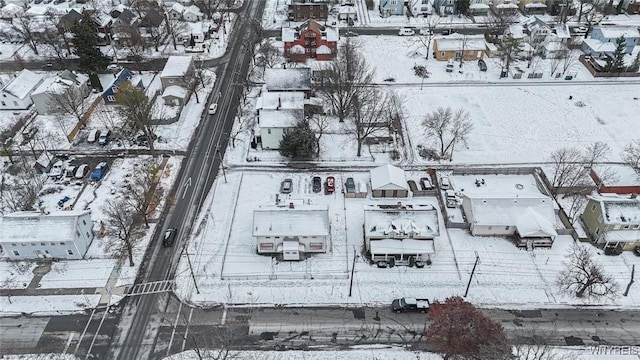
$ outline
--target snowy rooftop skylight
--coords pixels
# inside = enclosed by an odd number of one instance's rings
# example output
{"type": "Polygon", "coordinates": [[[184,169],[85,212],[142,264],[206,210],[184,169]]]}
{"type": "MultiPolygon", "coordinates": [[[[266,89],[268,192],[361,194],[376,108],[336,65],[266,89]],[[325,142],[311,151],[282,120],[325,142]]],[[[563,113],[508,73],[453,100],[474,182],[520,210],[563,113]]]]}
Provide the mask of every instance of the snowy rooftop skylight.
{"type": "Polygon", "coordinates": [[[365,237],[384,238],[399,236],[408,236],[418,238],[433,238],[439,235],[437,211],[432,205],[406,205],[399,208],[396,203],[392,205],[369,205],[364,207],[365,225],[365,237]]]}

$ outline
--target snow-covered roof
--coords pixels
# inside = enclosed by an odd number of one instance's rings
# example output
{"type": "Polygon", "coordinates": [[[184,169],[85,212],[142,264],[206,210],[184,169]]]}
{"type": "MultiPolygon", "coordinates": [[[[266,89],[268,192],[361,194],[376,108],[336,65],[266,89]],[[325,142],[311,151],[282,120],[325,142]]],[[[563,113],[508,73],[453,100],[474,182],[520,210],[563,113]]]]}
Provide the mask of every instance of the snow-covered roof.
{"type": "Polygon", "coordinates": [[[527,3],[529,4],[525,4],[525,8],[546,8],[547,6],[545,4],[541,3],[527,3]]]}
{"type": "Polygon", "coordinates": [[[293,69],[289,68],[287,69],[266,69],[264,77],[268,92],[269,91],[285,91],[289,90],[300,91],[304,91],[311,90],[311,68],[295,68],[293,69]]]}
{"type": "Polygon", "coordinates": [[[265,109],[260,111],[259,118],[259,123],[261,128],[290,128],[295,126],[299,121],[303,119],[304,114],[303,110],[297,109],[283,109],[279,110],[271,109],[265,109]]]}
{"type": "Polygon", "coordinates": [[[594,27],[594,31],[598,29],[602,32],[603,37],[609,39],[616,39],[623,35],[626,39],[633,38],[640,38],[640,32],[637,28],[629,26],[598,26],[594,27]]]}
{"type": "Polygon", "coordinates": [[[52,7],[47,5],[36,5],[31,7],[26,11],[27,16],[28,15],[45,15],[49,13],[52,9],[52,7]]]}
{"type": "Polygon", "coordinates": [[[605,241],[610,242],[635,242],[640,241],[640,230],[614,230],[612,231],[605,231],[605,241]]]}
{"type": "Polygon", "coordinates": [[[530,207],[525,209],[525,210],[516,221],[516,228],[521,237],[554,237],[558,235],[552,223],[530,207]]]}
{"type": "Polygon", "coordinates": [[[71,81],[61,79],[57,77],[51,77],[49,78],[45,78],[42,82],[30,95],[35,95],[44,93],[55,94],[60,94],[64,92],[66,88],[67,88],[71,85],[71,81]]]}
{"type": "Polygon", "coordinates": [[[187,95],[187,90],[180,86],[175,85],[171,85],[166,88],[162,94],[163,98],[171,96],[176,97],[181,99],[185,99],[187,95]]]}
{"type": "Polygon", "coordinates": [[[372,190],[408,190],[408,186],[405,175],[404,170],[389,164],[386,164],[370,170],[372,190]]]}
{"type": "Polygon", "coordinates": [[[616,47],[617,46],[613,43],[609,42],[602,42],[598,40],[592,38],[588,38],[583,40],[584,45],[585,44],[591,49],[598,52],[614,52],[616,47]]]}
{"type": "Polygon", "coordinates": [[[462,193],[463,202],[469,204],[471,212],[469,221],[477,225],[490,226],[515,226],[522,215],[526,214],[529,208],[538,214],[552,224],[556,224],[553,202],[550,197],[540,194],[527,193],[525,194],[480,194],[462,193]]]}
{"type": "Polygon", "coordinates": [[[204,33],[203,30],[203,23],[201,22],[188,22],[187,25],[190,29],[190,33],[193,35],[200,35],[204,33]]]}
{"type": "Polygon", "coordinates": [[[16,98],[23,99],[30,95],[30,94],[41,82],[44,76],[30,71],[26,69],[24,69],[11,81],[5,85],[2,89],[2,91],[10,94],[16,97],[16,98]]]}
{"type": "Polygon", "coordinates": [[[601,207],[601,211],[604,216],[603,223],[612,225],[616,224],[621,225],[640,224],[640,198],[633,198],[614,195],[609,195],[605,196],[601,195],[599,196],[591,196],[590,199],[598,201],[601,207]]]}
{"type": "Polygon", "coordinates": [[[551,42],[547,42],[544,44],[544,48],[548,51],[552,52],[553,51],[558,51],[567,49],[566,45],[564,43],[556,41],[549,41],[551,42]]]}
{"type": "Polygon", "coordinates": [[[434,241],[425,239],[421,240],[411,239],[382,239],[380,240],[372,240],[370,243],[370,248],[369,250],[371,254],[419,254],[426,255],[435,253],[434,241]]]}
{"type": "Polygon", "coordinates": [[[181,14],[185,11],[186,7],[179,3],[175,3],[171,6],[171,10],[172,10],[181,14]]]}
{"type": "Polygon", "coordinates": [[[292,54],[304,54],[306,50],[302,45],[298,44],[297,44],[289,48],[289,53],[292,54]]]}
{"type": "Polygon", "coordinates": [[[553,28],[557,37],[561,39],[570,39],[571,37],[569,28],[567,24],[555,24],[553,28]]]}
{"type": "Polygon", "coordinates": [[[200,9],[195,5],[191,5],[187,7],[186,7],[184,11],[195,15],[198,16],[202,16],[204,15],[200,9]]]}
{"type": "Polygon", "coordinates": [[[188,72],[193,60],[192,56],[170,56],[167,61],[160,76],[161,78],[170,77],[177,77],[184,76],[188,72]]]}
{"type": "Polygon", "coordinates": [[[370,238],[392,238],[396,235],[409,236],[413,238],[433,238],[439,235],[438,217],[436,208],[432,205],[422,205],[418,204],[397,206],[396,204],[387,206],[373,205],[368,205],[364,206],[364,221],[365,237],[370,238]]]}
{"type": "Polygon", "coordinates": [[[282,41],[285,42],[290,42],[294,40],[295,40],[295,36],[297,32],[294,28],[282,27],[281,31],[282,41]]]}
{"type": "Polygon", "coordinates": [[[520,39],[524,38],[524,29],[522,25],[518,24],[513,24],[508,27],[507,31],[508,35],[509,33],[513,38],[520,39]]]}
{"type": "Polygon", "coordinates": [[[438,51],[458,51],[464,48],[465,51],[469,51],[486,50],[487,48],[486,42],[483,36],[469,35],[463,35],[455,33],[448,36],[442,37],[444,38],[434,40],[437,44],[438,51]]]}
{"type": "Polygon", "coordinates": [[[312,205],[303,206],[294,208],[284,207],[268,207],[255,209],[253,213],[253,236],[329,236],[329,225],[328,206],[312,205]]]}
{"type": "Polygon", "coordinates": [[[320,45],[316,50],[316,54],[331,54],[331,48],[325,45],[320,45]]]}
{"type": "Polygon", "coordinates": [[[469,9],[476,10],[483,10],[491,8],[489,6],[489,5],[481,3],[475,3],[470,5],[469,4],[469,9]]]}
{"type": "Polygon", "coordinates": [[[496,5],[496,8],[501,9],[516,9],[519,7],[515,4],[509,3],[502,3],[504,4],[500,4],[496,5]]]}
{"type": "Polygon", "coordinates": [[[304,109],[305,100],[305,96],[304,92],[273,92],[263,91],[261,96],[256,99],[256,110],[267,109],[304,109]]]}
{"type": "Polygon", "coordinates": [[[6,17],[11,18],[16,15],[19,14],[24,13],[24,8],[16,4],[10,3],[0,9],[0,13],[2,17],[6,17]]]}
{"type": "Polygon", "coordinates": [[[347,5],[341,5],[338,9],[338,13],[341,14],[356,14],[357,12],[354,6],[346,4],[347,5]]]}
{"type": "Polygon", "coordinates": [[[0,243],[23,242],[45,242],[74,241],[78,218],[91,212],[87,210],[85,211],[64,211],[52,212],[48,214],[38,211],[23,211],[13,213],[0,217],[0,243]]]}

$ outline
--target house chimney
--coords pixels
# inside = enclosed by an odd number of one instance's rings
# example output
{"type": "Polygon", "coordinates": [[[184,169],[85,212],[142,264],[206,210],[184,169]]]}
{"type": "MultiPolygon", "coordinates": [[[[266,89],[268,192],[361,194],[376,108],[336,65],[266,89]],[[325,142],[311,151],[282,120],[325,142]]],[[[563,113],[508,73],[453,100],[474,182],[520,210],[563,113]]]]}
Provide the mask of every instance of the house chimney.
{"type": "Polygon", "coordinates": [[[292,209],[294,209],[294,203],[292,202],[289,203],[289,208],[292,209]]]}

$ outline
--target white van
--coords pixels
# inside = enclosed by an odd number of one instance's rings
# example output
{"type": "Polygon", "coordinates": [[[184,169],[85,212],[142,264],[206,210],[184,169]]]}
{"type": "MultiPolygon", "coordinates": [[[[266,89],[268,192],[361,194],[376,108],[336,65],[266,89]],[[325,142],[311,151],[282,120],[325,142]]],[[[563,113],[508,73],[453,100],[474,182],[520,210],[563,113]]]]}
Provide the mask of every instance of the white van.
{"type": "Polygon", "coordinates": [[[401,28],[398,35],[401,36],[410,36],[415,35],[415,31],[413,29],[407,28],[401,28]]]}
{"type": "Polygon", "coordinates": [[[455,208],[459,205],[458,204],[457,198],[453,190],[447,190],[445,191],[445,195],[446,207],[449,208],[455,208]]]}
{"type": "Polygon", "coordinates": [[[451,188],[451,184],[449,178],[446,176],[444,176],[440,178],[440,188],[444,190],[447,190],[451,188]]]}
{"type": "Polygon", "coordinates": [[[87,142],[89,143],[93,143],[97,141],[99,136],[100,136],[100,130],[98,129],[94,129],[89,132],[89,134],[87,138],[87,142]]]}

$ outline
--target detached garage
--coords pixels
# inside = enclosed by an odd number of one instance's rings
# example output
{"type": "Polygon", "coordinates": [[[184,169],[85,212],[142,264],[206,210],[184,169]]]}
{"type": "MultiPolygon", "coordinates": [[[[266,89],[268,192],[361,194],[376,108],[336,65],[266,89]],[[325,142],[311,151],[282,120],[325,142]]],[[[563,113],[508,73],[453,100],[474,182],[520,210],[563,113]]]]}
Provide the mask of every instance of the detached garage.
{"type": "Polygon", "coordinates": [[[409,190],[404,172],[404,170],[389,164],[370,170],[371,179],[372,195],[374,197],[408,197],[409,190]]]}

